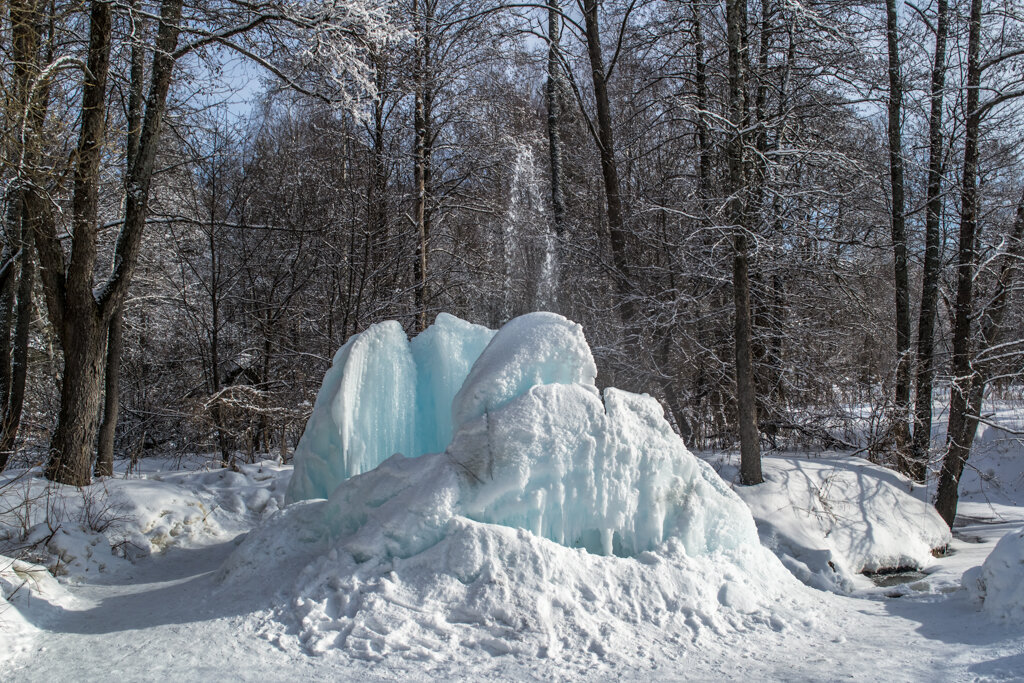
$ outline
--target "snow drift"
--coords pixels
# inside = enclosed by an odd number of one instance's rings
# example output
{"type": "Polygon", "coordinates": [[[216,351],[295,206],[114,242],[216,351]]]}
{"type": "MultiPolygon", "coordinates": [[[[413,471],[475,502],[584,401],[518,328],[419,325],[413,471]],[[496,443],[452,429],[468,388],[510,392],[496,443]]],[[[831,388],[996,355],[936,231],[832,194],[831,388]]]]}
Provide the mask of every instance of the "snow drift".
{"type": "MultiPolygon", "coordinates": [[[[333,486],[329,499],[287,508],[246,539],[221,571],[224,579],[243,576],[265,561],[268,547],[278,563],[306,563],[296,582],[283,593],[279,619],[294,625],[305,648],[316,653],[341,647],[351,655],[376,658],[392,653],[433,660],[467,647],[486,654],[516,652],[544,656],[624,657],[648,647],[678,648],[708,629],[783,628],[793,612],[794,579],[759,541],[751,512],[707,464],[694,458],[666,422],[660,405],[652,398],[594,386],[596,367],[580,327],[558,315],[536,312],[504,326],[478,356],[457,392],[451,386],[476,346],[458,343],[457,370],[415,388],[416,401],[408,402],[410,382],[396,381],[385,393],[398,412],[370,414],[360,402],[365,399],[377,411],[385,404],[380,388],[396,376],[389,363],[402,356],[394,324],[369,329],[362,339],[390,338],[374,347],[388,362],[350,340],[328,374],[299,452],[290,497],[301,498],[333,486]],[[453,436],[443,452],[420,455],[425,428],[408,429],[427,402],[450,396],[453,436]],[[411,444],[413,458],[398,454],[359,474],[377,455],[399,443],[411,444]],[[351,366],[356,351],[364,356],[351,366]]],[[[447,317],[437,323],[450,331],[474,332],[468,325],[447,317]]],[[[278,629],[271,637],[284,640],[286,631],[278,629]]]]}
{"type": "Polygon", "coordinates": [[[1024,528],[1016,531],[1012,531],[1003,536],[981,566],[970,569],[963,575],[962,584],[973,598],[980,601],[985,612],[998,619],[1024,624],[1024,560],[1024,528]]]}
{"type": "MultiPolygon", "coordinates": [[[[949,529],[932,505],[908,492],[912,487],[910,480],[895,472],[854,457],[838,456],[816,458],[775,456],[765,456],[762,461],[765,483],[754,487],[738,487],[737,492],[752,510],[763,543],[774,551],[795,576],[813,587],[844,593],[867,584],[861,573],[891,569],[924,568],[933,561],[932,550],[947,545],[952,539],[949,529]]],[[[731,462],[721,462],[717,464],[723,477],[728,480],[738,477],[738,466],[731,462]]]]}

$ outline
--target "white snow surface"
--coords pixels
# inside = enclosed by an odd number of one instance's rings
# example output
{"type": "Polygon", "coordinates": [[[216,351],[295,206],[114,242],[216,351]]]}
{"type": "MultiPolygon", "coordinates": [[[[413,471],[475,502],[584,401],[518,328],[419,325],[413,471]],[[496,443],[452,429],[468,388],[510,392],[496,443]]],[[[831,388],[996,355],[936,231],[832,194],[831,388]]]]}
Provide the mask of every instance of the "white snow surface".
{"type": "MultiPolygon", "coordinates": [[[[833,454],[814,458],[770,454],[761,459],[765,482],[753,487],[736,486],[735,491],[752,510],[762,542],[776,553],[791,572],[805,583],[820,589],[847,592],[870,585],[862,573],[901,569],[928,569],[934,562],[932,551],[947,546],[952,539],[950,531],[933,506],[915,495],[913,483],[902,475],[859,458],[833,454]]],[[[727,481],[737,481],[738,461],[732,456],[707,455],[706,457],[727,481]]]]}
{"type": "Polygon", "coordinates": [[[478,357],[495,332],[444,313],[428,328],[410,341],[397,321],[381,322],[350,338],[336,354],[315,401],[314,408],[294,456],[295,472],[287,493],[287,501],[327,497],[344,479],[370,470],[395,453],[402,453],[410,457],[443,450],[452,436],[451,402],[478,357]]]}
{"type": "MultiPolygon", "coordinates": [[[[454,601],[460,592],[512,592],[523,565],[546,553],[555,570],[542,588],[552,597],[579,592],[575,620],[595,630],[593,650],[538,656],[543,629],[515,639],[505,656],[501,641],[471,644],[487,630],[478,623],[449,622],[454,633],[433,658],[365,655],[357,649],[335,648],[316,609],[341,617],[342,583],[315,584],[320,569],[328,573],[331,544],[322,500],[298,503],[276,512],[292,470],[266,462],[242,468],[240,476],[221,470],[177,471],[177,466],[204,467],[202,462],[180,463],[145,459],[145,472],[94,484],[90,490],[128,489],[156,481],[169,485],[161,494],[137,497],[143,518],[177,517],[166,496],[174,495],[184,510],[204,505],[208,520],[147,556],[108,564],[104,570],[64,574],[37,593],[28,583],[0,615],[8,621],[22,619],[24,632],[0,631],[0,671],[5,681],[72,680],[80,681],[223,680],[263,681],[358,680],[731,680],[978,681],[1019,680],[1024,662],[1024,626],[989,616],[959,587],[963,570],[982,564],[1001,536],[1024,525],[1024,509],[972,500],[961,503],[970,512],[951,543],[951,551],[909,584],[837,595],[795,584],[771,623],[767,613],[745,613],[715,605],[701,569],[715,558],[688,558],[665,574],[643,559],[593,555],[546,541],[524,531],[460,520],[468,529],[451,537],[483,540],[480,530],[495,532],[486,551],[491,575],[472,584],[448,584],[454,601]],[[688,619],[661,610],[662,595],[675,590],[689,595],[688,619]],[[623,566],[657,588],[626,596],[612,582],[624,577],[623,566]],[[300,583],[320,586],[304,606],[293,606],[300,583]],[[239,532],[247,530],[253,554],[236,553],[239,532]],[[293,608],[313,610],[309,629],[294,620],[293,608]],[[503,546],[508,535],[529,540],[503,546]],[[674,584],[689,581],[699,593],[674,584]],[[616,616],[598,624],[611,609],[616,616]],[[652,626],[661,617],[665,628],[652,626]]],[[[422,633],[436,603],[406,602],[413,562],[396,559],[394,576],[384,573],[387,564],[361,563],[371,580],[351,590],[354,643],[399,643],[403,632],[422,633]],[[406,611],[411,622],[405,631],[385,637],[377,634],[376,609],[389,621],[406,611]]],[[[435,545],[436,555],[421,554],[417,571],[433,572],[427,561],[459,556],[455,542],[435,545]]],[[[70,509],[82,497],[76,488],[55,486],[51,498],[66,497],[70,509]]],[[[469,615],[500,633],[504,612],[489,616],[469,615]]],[[[875,469],[868,469],[860,480],[870,489],[875,469]]],[[[992,463],[981,454],[977,466],[988,469],[992,463]]],[[[545,602],[531,612],[539,623],[545,602]]],[[[19,472],[0,474],[0,486],[19,472]]],[[[437,602],[449,603],[438,588],[437,602]]],[[[124,529],[141,527],[126,519],[124,529]]]]}

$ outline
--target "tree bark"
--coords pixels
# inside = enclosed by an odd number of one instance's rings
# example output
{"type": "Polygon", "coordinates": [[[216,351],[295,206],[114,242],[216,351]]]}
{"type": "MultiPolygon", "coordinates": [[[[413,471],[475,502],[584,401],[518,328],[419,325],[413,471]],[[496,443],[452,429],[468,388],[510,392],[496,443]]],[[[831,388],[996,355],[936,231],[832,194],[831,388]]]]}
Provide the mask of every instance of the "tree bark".
{"type": "Polygon", "coordinates": [[[999,344],[1005,332],[1004,325],[1005,314],[1016,282],[1020,261],[1024,254],[1024,193],[1018,203],[1014,225],[995,285],[995,291],[981,315],[981,342],[972,364],[972,374],[968,397],[954,422],[951,408],[949,430],[956,428],[957,432],[950,432],[949,447],[944,461],[937,493],[936,507],[945,521],[951,526],[955,518],[958,496],[959,479],[969,455],[976,433],[987,383],[992,373],[992,362],[984,357],[986,352],[999,344]]]}
{"type": "Polygon", "coordinates": [[[550,178],[553,223],[556,246],[556,290],[561,290],[561,274],[564,261],[565,227],[565,209],[563,184],[562,153],[562,144],[560,126],[562,111],[561,93],[565,90],[560,87],[563,77],[560,62],[560,46],[561,30],[559,8],[559,0],[547,0],[548,14],[548,38],[547,77],[545,90],[547,109],[547,129],[549,146],[550,178]]]}
{"type": "Polygon", "coordinates": [[[123,312],[119,310],[114,313],[108,325],[107,354],[105,372],[105,385],[103,418],[99,430],[96,464],[94,471],[96,476],[113,476],[113,466],[114,444],[119,408],[119,390],[120,364],[123,345],[123,312]]]}
{"type": "Polygon", "coordinates": [[[9,353],[10,361],[9,384],[5,387],[4,410],[0,434],[0,472],[6,467],[9,457],[13,452],[21,422],[27,379],[29,338],[33,309],[33,293],[35,281],[35,264],[33,243],[23,201],[18,201],[18,208],[21,214],[19,229],[21,233],[20,242],[18,286],[14,311],[14,339],[9,353]]]}
{"type": "Polygon", "coordinates": [[[431,96],[429,91],[431,87],[429,70],[430,58],[430,34],[432,22],[432,6],[429,0],[414,0],[412,9],[416,26],[417,41],[416,54],[416,89],[414,97],[414,150],[415,220],[417,231],[417,243],[414,276],[414,302],[418,331],[424,331],[428,324],[428,295],[429,243],[430,235],[427,204],[428,198],[430,143],[429,124],[431,96]]]}
{"type": "Polygon", "coordinates": [[[741,454],[740,477],[742,485],[755,485],[763,482],[757,423],[754,376],[752,358],[752,336],[748,252],[748,235],[751,231],[748,172],[746,158],[744,126],[747,116],[746,90],[747,56],[743,35],[746,27],[746,0],[727,0],[726,7],[729,77],[729,111],[732,128],[727,150],[730,194],[727,206],[729,219],[733,226],[733,287],[735,316],[734,325],[734,339],[737,413],[741,454]]]}
{"type": "Polygon", "coordinates": [[[915,411],[910,475],[918,482],[925,482],[931,438],[934,367],[934,341],[939,279],[941,271],[940,248],[940,227],[942,204],[943,136],[942,131],[946,62],[946,43],[948,32],[948,0],[938,0],[935,52],[931,83],[931,105],[929,121],[929,153],[925,229],[925,251],[918,332],[915,411]]]}
{"type": "Polygon", "coordinates": [[[702,201],[706,200],[706,194],[710,186],[711,161],[710,138],[706,115],[708,108],[707,64],[706,63],[700,0],[691,0],[692,22],[694,49],[694,72],[697,110],[695,127],[699,153],[698,162],[698,192],[702,201]]]}
{"type": "Polygon", "coordinates": [[[959,482],[971,445],[966,441],[968,424],[968,401],[972,388],[973,372],[971,360],[971,323],[973,315],[973,288],[977,257],[976,244],[978,202],[977,185],[980,124],[980,55],[982,0],[972,0],[969,21],[965,139],[961,192],[961,216],[957,263],[957,288],[954,307],[952,381],[947,434],[947,443],[936,496],[936,507],[943,518],[951,527],[956,515],[959,482]]]}
{"type": "MultiPolygon", "coordinates": [[[[113,476],[114,443],[119,413],[119,383],[123,345],[123,305],[113,312],[108,327],[108,334],[103,418],[99,429],[96,464],[94,471],[96,476],[113,476]]],[[[145,51],[143,41],[144,22],[141,17],[134,17],[136,31],[130,53],[129,96],[127,118],[127,136],[126,167],[130,169],[138,153],[141,133],[144,87],[144,65],[145,51]]],[[[139,0],[131,0],[130,7],[133,12],[137,10],[139,0]]],[[[126,185],[125,190],[126,196],[129,189],[126,185]]]]}
{"type": "Polygon", "coordinates": [[[39,0],[14,0],[9,5],[13,86],[12,122],[22,130],[9,151],[10,159],[16,160],[16,177],[12,180],[8,197],[7,226],[11,243],[5,247],[0,282],[0,332],[3,348],[0,352],[0,406],[4,410],[0,430],[0,470],[4,469],[13,450],[20,425],[27,381],[29,335],[33,311],[33,294],[35,277],[34,232],[36,221],[48,216],[47,212],[29,212],[29,197],[38,195],[45,180],[40,173],[41,144],[38,134],[45,118],[49,95],[49,80],[39,74],[44,23],[39,0]]]}
{"type": "Polygon", "coordinates": [[[583,0],[583,10],[588,54],[591,70],[597,118],[597,141],[601,163],[614,279],[619,298],[621,316],[626,328],[630,343],[639,343],[639,335],[636,306],[632,298],[630,279],[631,270],[627,253],[627,243],[614,141],[614,136],[610,102],[607,84],[607,75],[602,52],[597,0],[583,0]]]}
{"type": "Polygon", "coordinates": [[[888,71],[889,89],[888,112],[888,136],[891,200],[891,232],[893,244],[895,301],[896,364],[892,431],[898,466],[905,472],[909,471],[906,453],[909,437],[908,413],[910,401],[910,360],[911,328],[907,244],[905,219],[904,166],[901,127],[903,90],[902,85],[899,46],[898,18],[896,0],[886,0],[886,30],[888,49],[888,71]]]}

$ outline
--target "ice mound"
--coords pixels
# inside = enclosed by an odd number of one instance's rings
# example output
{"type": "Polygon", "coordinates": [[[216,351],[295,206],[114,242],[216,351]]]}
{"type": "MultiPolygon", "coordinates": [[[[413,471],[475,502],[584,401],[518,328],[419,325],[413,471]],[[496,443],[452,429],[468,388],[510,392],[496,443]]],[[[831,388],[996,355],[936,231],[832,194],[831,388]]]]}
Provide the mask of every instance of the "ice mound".
{"type": "Polygon", "coordinates": [[[972,597],[981,601],[985,612],[996,618],[1018,623],[1024,623],[1024,529],[1020,529],[1003,536],[981,566],[970,569],[963,574],[962,583],[972,597]]]}
{"type": "MultiPolygon", "coordinates": [[[[594,362],[579,326],[553,314],[530,314],[503,327],[476,360],[451,405],[455,434],[445,451],[411,458],[397,453],[370,470],[343,480],[325,501],[307,501],[297,517],[290,505],[242,543],[222,571],[222,580],[245,579],[246,570],[267,561],[268,547],[276,563],[298,578],[279,595],[279,625],[266,634],[286,648],[292,633],[309,652],[344,651],[348,656],[376,659],[391,655],[427,660],[448,659],[469,647],[484,657],[508,652],[582,660],[642,657],[653,647],[670,652],[691,643],[705,630],[782,629],[797,613],[798,583],[760,543],[750,511],[707,464],[695,458],[670,428],[657,401],[614,389],[596,390],[594,362]]],[[[337,394],[337,362],[318,400],[337,394]]],[[[357,368],[379,368],[378,360],[363,358],[357,368]]],[[[320,491],[328,484],[312,480],[303,487],[320,491]]],[[[381,346],[388,354],[399,344],[381,346]]]]}
{"type": "Polygon", "coordinates": [[[396,452],[410,457],[443,450],[452,437],[451,403],[474,362],[496,333],[442,312],[433,325],[410,341],[397,321],[381,322],[350,338],[336,354],[315,401],[314,408],[294,455],[295,470],[286,497],[287,502],[315,498],[325,498],[345,479],[373,468],[396,452]]]}

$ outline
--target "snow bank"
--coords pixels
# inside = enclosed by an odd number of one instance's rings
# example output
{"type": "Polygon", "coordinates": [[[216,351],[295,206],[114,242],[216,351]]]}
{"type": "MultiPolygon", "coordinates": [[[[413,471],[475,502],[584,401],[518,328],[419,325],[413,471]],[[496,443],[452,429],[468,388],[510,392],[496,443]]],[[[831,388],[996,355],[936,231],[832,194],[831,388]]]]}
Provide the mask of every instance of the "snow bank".
{"type": "MultiPolygon", "coordinates": [[[[761,460],[766,482],[755,487],[737,487],[736,491],[753,513],[763,543],[774,551],[797,578],[817,588],[845,592],[853,591],[860,573],[899,568],[923,568],[933,562],[932,550],[947,545],[951,539],[950,531],[932,505],[911,495],[911,482],[901,475],[858,458],[840,456],[813,458],[766,456],[761,460]]],[[[723,477],[728,480],[736,480],[738,468],[734,462],[717,463],[723,477]]]]}
{"type": "Polygon", "coordinates": [[[78,603],[53,577],[46,567],[6,556],[0,554],[0,663],[30,651],[34,637],[39,633],[38,623],[47,622],[53,611],[73,607],[78,603]]]}
{"type": "Polygon", "coordinates": [[[998,543],[981,566],[972,568],[963,574],[962,584],[974,599],[981,601],[984,611],[995,618],[1024,624],[1024,527],[1014,532],[1007,533],[998,543]]]}
{"type": "Polygon", "coordinates": [[[373,468],[396,452],[412,457],[445,449],[452,436],[451,402],[476,360],[495,332],[442,313],[433,325],[409,342],[398,321],[381,322],[350,338],[336,354],[317,397],[314,408],[294,456],[295,471],[287,493],[287,501],[326,497],[345,479],[373,468]]]}
{"type": "Polygon", "coordinates": [[[0,475],[0,515],[0,552],[31,560],[63,579],[78,581],[89,576],[127,567],[128,562],[175,547],[203,546],[210,539],[232,537],[258,519],[282,507],[287,478],[282,467],[272,462],[242,465],[237,472],[220,468],[210,471],[156,471],[145,474],[102,479],[86,487],[65,486],[46,481],[33,470],[9,470],[0,475]]]}
{"type": "Polygon", "coordinates": [[[373,469],[340,482],[327,501],[308,501],[299,511],[283,510],[242,543],[220,574],[223,581],[241,580],[267,561],[290,572],[304,566],[295,582],[283,591],[278,615],[283,624],[268,637],[286,641],[292,623],[305,650],[318,653],[339,648],[354,657],[376,659],[390,655],[426,660],[447,659],[468,648],[485,656],[510,652],[558,658],[628,658],[649,647],[682,648],[706,628],[716,631],[764,627],[783,629],[793,616],[794,579],[759,541],[750,511],[706,463],[696,460],[670,428],[656,400],[612,389],[596,391],[594,362],[579,326],[553,314],[530,314],[505,325],[481,354],[452,402],[455,435],[446,451],[412,458],[394,455],[373,469]]]}

